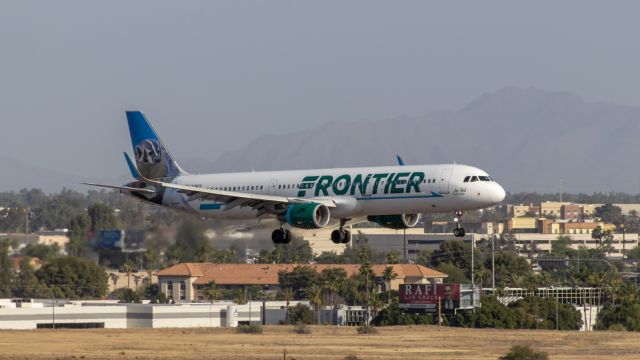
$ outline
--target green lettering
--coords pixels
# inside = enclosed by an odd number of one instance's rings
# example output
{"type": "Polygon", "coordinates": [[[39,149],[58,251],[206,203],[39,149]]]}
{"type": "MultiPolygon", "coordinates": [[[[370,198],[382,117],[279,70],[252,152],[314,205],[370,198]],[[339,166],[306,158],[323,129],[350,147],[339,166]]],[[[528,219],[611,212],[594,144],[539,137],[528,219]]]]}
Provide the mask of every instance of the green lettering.
{"type": "Polygon", "coordinates": [[[335,195],[342,195],[346,194],[349,189],[351,185],[351,179],[350,175],[346,174],[340,176],[338,176],[333,183],[333,190],[335,195]],[[341,188],[341,184],[344,179],[344,184],[341,188]]]}
{"type": "Polygon", "coordinates": [[[394,180],[393,179],[393,184],[391,188],[391,193],[396,194],[400,194],[404,193],[404,187],[399,187],[397,186],[402,185],[402,179],[400,178],[406,177],[410,175],[410,173],[398,173],[394,180]]]}
{"type": "Polygon", "coordinates": [[[389,193],[389,189],[391,184],[394,180],[394,177],[395,173],[391,173],[387,179],[387,182],[384,189],[384,193],[387,194],[389,193]]]}
{"type": "Polygon", "coordinates": [[[306,189],[310,189],[313,187],[314,183],[318,178],[318,176],[305,176],[299,186],[298,197],[304,197],[306,194],[306,189]]]}
{"type": "Polygon", "coordinates": [[[368,174],[363,181],[362,176],[363,175],[359,174],[354,177],[351,187],[350,192],[351,195],[354,195],[357,187],[359,187],[360,194],[363,195],[365,194],[370,180],[371,178],[371,174],[368,174]]]}
{"type": "Polygon", "coordinates": [[[381,173],[379,174],[375,174],[373,175],[373,179],[375,180],[372,192],[372,194],[377,194],[379,184],[381,179],[387,176],[389,174],[387,173],[381,173]]]}
{"type": "Polygon", "coordinates": [[[415,189],[416,194],[417,193],[421,192],[420,191],[419,185],[423,182],[425,178],[425,174],[422,172],[413,172],[410,177],[406,188],[406,193],[410,193],[411,192],[411,188],[415,189]]]}
{"type": "Polygon", "coordinates": [[[330,187],[333,180],[333,177],[329,175],[325,175],[327,176],[321,176],[316,185],[315,196],[319,196],[320,192],[324,192],[324,196],[328,196],[329,195],[327,189],[330,187]]]}

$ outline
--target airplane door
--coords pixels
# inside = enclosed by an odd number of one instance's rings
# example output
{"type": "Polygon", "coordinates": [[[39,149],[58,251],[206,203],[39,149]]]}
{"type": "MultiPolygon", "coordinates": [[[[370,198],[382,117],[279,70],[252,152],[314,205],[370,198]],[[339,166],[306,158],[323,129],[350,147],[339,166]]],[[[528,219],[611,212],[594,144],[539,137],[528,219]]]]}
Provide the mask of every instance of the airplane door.
{"type": "Polygon", "coordinates": [[[278,180],[276,179],[271,179],[269,185],[268,194],[271,195],[277,195],[277,186],[278,180]]]}
{"type": "Polygon", "coordinates": [[[438,189],[439,193],[443,194],[447,194],[450,192],[449,185],[450,176],[452,172],[452,169],[444,169],[442,170],[441,170],[439,179],[438,184],[438,189]]]}

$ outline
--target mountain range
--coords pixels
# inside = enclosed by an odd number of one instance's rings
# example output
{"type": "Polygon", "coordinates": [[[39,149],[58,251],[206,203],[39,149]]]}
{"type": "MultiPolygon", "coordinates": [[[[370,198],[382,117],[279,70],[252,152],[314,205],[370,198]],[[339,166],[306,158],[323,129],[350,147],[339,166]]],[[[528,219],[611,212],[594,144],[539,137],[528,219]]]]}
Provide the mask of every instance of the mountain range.
{"type": "MultiPolygon", "coordinates": [[[[363,120],[348,122],[328,122],[309,129],[284,134],[260,136],[239,149],[224,153],[215,159],[191,158],[182,165],[193,173],[239,171],[386,165],[394,164],[396,154],[402,155],[406,163],[416,164],[437,163],[460,163],[474,165],[487,171],[509,191],[554,192],[640,192],[640,168],[634,161],[639,158],[640,108],[585,100],[573,93],[544,91],[539,89],[508,87],[481,95],[459,110],[434,111],[418,116],[405,116],[376,120],[363,120]]],[[[78,184],[86,179],[24,164],[14,159],[0,157],[0,166],[5,170],[0,190],[15,190],[25,187],[39,187],[49,191],[59,191],[62,187],[81,188],[78,184]]],[[[101,180],[123,182],[126,169],[122,167],[122,177],[101,180]]]]}

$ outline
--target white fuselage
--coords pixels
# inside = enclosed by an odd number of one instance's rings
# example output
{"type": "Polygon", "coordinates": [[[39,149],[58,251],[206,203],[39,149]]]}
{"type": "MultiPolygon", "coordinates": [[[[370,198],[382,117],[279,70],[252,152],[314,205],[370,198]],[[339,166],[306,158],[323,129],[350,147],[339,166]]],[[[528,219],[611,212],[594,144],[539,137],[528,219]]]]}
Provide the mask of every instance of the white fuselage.
{"type": "MultiPolygon", "coordinates": [[[[428,165],[319,169],[284,171],[229,173],[198,175],[183,175],[172,180],[174,184],[193,186],[219,190],[234,191],[252,194],[275,195],[293,198],[312,199],[316,198],[331,199],[336,203],[336,207],[331,209],[331,218],[354,218],[372,215],[412,214],[417,213],[443,213],[461,210],[474,210],[492,206],[504,200],[505,191],[499,184],[491,179],[486,172],[477,168],[464,165],[451,164],[449,165],[428,165]]],[[[255,219],[258,212],[251,207],[235,207],[225,210],[225,204],[203,199],[189,200],[188,196],[171,189],[167,189],[162,199],[162,204],[169,207],[195,212],[205,217],[223,219],[255,219]]]]}

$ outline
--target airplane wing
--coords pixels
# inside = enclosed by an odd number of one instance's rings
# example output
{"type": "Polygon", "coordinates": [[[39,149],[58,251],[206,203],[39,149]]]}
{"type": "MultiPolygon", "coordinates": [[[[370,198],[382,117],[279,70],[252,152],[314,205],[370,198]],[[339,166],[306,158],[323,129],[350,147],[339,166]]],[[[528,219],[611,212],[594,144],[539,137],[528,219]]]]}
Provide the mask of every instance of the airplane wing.
{"type": "Polygon", "coordinates": [[[268,213],[279,212],[285,210],[287,205],[308,203],[312,202],[319,203],[332,208],[337,206],[333,200],[325,198],[320,199],[306,198],[300,198],[257,194],[229,191],[218,190],[201,187],[169,183],[153,180],[143,178],[143,181],[157,186],[174,189],[189,196],[188,200],[206,199],[226,204],[223,211],[230,210],[238,206],[243,207],[251,207],[258,210],[258,216],[268,213]]]}

